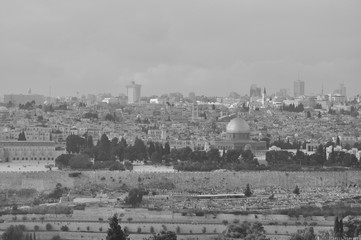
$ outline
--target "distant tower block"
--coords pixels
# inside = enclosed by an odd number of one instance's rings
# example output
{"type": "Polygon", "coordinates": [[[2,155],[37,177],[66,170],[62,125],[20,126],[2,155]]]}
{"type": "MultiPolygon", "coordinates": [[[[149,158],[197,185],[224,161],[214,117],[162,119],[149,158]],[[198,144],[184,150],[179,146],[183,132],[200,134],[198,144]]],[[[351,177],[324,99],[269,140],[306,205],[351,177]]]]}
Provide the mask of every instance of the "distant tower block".
{"type": "Polygon", "coordinates": [[[199,118],[199,106],[195,104],[193,104],[192,107],[192,121],[193,121],[199,118]]]}
{"type": "Polygon", "coordinates": [[[139,84],[135,84],[134,80],[133,82],[132,80],[131,84],[126,86],[127,90],[128,104],[138,103],[140,102],[141,94],[141,85],[139,84]]]}

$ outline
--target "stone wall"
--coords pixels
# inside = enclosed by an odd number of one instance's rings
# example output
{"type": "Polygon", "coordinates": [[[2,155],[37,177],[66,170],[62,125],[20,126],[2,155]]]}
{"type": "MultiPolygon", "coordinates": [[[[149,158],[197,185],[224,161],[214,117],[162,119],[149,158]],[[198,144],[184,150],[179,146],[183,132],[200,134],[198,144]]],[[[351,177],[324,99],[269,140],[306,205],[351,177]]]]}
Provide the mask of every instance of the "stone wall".
{"type": "Polygon", "coordinates": [[[119,187],[124,184],[130,187],[136,187],[140,183],[144,185],[150,184],[156,182],[170,182],[174,183],[176,187],[175,191],[203,190],[234,191],[243,189],[248,182],[254,188],[263,188],[273,186],[293,189],[297,185],[302,188],[307,187],[332,187],[353,184],[361,185],[361,172],[356,171],[340,172],[278,172],[272,171],[250,172],[224,172],[220,171],[212,172],[134,172],[125,171],[123,172],[113,171],[84,171],[80,178],[72,178],[67,175],[71,172],[54,171],[49,171],[45,172],[0,172],[0,189],[5,189],[12,188],[16,189],[27,188],[34,188],[40,190],[52,190],[58,182],[66,187],[83,186],[89,184],[95,184],[106,185],[110,187],[119,187]],[[142,179],[138,183],[138,177],[142,179]]]}

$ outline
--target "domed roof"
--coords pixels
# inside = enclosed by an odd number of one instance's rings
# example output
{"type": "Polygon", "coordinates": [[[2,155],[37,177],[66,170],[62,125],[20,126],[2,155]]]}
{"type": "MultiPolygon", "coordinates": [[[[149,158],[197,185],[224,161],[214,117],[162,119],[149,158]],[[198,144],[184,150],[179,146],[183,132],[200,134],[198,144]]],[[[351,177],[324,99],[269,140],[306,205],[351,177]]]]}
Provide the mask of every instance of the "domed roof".
{"type": "Polygon", "coordinates": [[[228,124],[226,128],[226,132],[229,133],[250,133],[250,128],[247,122],[244,120],[240,118],[233,118],[228,124]]]}

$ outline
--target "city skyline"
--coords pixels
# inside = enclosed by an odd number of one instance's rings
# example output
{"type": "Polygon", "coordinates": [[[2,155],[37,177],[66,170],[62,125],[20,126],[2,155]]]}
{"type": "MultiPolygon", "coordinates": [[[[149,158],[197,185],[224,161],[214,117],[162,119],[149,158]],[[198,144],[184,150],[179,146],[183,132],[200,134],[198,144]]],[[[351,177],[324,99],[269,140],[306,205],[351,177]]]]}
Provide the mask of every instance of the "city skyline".
{"type": "Polygon", "coordinates": [[[29,87],[36,93],[48,96],[51,88],[51,96],[58,96],[106,92],[116,95],[120,93],[126,94],[126,85],[133,81],[142,85],[142,95],[147,96],[173,92],[181,92],[186,96],[193,91],[198,95],[225,96],[234,91],[242,95],[249,94],[250,85],[255,84],[271,93],[283,88],[291,89],[300,72],[300,79],[305,82],[305,94],[331,93],[343,83],[347,89],[347,95],[352,96],[360,93],[361,81],[361,52],[358,44],[361,40],[361,34],[358,30],[361,5],[360,1],[316,1],[305,1],[299,2],[279,1],[266,2],[256,1],[208,1],[182,2],[164,1],[144,2],[140,5],[133,2],[106,2],[90,1],[45,3],[40,1],[26,2],[20,4],[12,2],[5,2],[0,11],[2,37],[0,41],[0,69],[1,95],[9,93],[25,93],[29,87]]]}

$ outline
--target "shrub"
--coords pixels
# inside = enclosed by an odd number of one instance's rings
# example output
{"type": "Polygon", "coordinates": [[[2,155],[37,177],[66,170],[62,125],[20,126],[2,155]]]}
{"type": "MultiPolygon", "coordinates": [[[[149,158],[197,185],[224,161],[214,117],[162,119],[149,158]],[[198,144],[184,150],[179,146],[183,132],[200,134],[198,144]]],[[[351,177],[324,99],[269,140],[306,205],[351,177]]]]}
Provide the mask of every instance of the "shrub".
{"type": "Polygon", "coordinates": [[[87,169],[91,167],[92,165],[91,161],[90,160],[89,156],[88,156],[84,154],[78,154],[80,155],[75,155],[70,158],[69,163],[70,167],[73,169],[87,169]]]}
{"type": "Polygon", "coordinates": [[[176,231],[177,234],[181,233],[180,232],[180,228],[181,227],[177,226],[176,231]]]}
{"type": "Polygon", "coordinates": [[[23,221],[26,221],[27,220],[27,216],[24,215],[22,218],[23,221]]]}
{"type": "Polygon", "coordinates": [[[15,221],[17,220],[17,216],[16,215],[12,217],[12,220],[15,221]]]}
{"type": "Polygon", "coordinates": [[[99,221],[103,221],[103,218],[98,218],[99,221]]]}
{"type": "Polygon", "coordinates": [[[152,233],[153,235],[154,231],[154,227],[152,225],[150,228],[150,233],[152,233]]]}
{"type": "Polygon", "coordinates": [[[88,232],[90,229],[90,227],[88,225],[86,229],[87,229],[88,232]]]}
{"type": "Polygon", "coordinates": [[[35,231],[39,231],[40,227],[37,225],[35,225],[34,228],[35,231]]]}
{"type": "Polygon", "coordinates": [[[134,219],[130,217],[126,219],[128,220],[126,221],[130,221],[129,222],[133,220],[134,219]]]}
{"type": "Polygon", "coordinates": [[[237,224],[241,221],[238,219],[234,219],[233,222],[235,224],[237,224]]]}
{"type": "Polygon", "coordinates": [[[69,227],[65,225],[64,224],[61,228],[61,231],[69,231],[69,227]]]}
{"type": "Polygon", "coordinates": [[[300,190],[298,186],[296,185],[295,189],[293,191],[294,194],[299,195],[300,194],[300,190]]]}
{"type": "Polygon", "coordinates": [[[202,229],[202,233],[205,234],[206,232],[206,227],[203,227],[202,229]]]}
{"type": "Polygon", "coordinates": [[[140,234],[142,230],[141,227],[138,227],[137,229],[137,233],[140,234]]]}
{"type": "Polygon", "coordinates": [[[99,231],[102,232],[103,230],[102,226],[101,228],[100,226],[99,231]]]}
{"type": "Polygon", "coordinates": [[[222,223],[224,225],[228,225],[228,220],[223,220],[222,223]]]}
{"type": "Polygon", "coordinates": [[[102,176],[100,180],[104,181],[105,180],[107,179],[103,176],[103,178],[102,176]]]}
{"type": "Polygon", "coordinates": [[[124,233],[128,235],[129,235],[129,231],[130,232],[128,227],[126,225],[124,228],[124,233]]]}
{"type": "Polygon", "coordinates": [[[68,176],[71,177],[79,177],[81,174],[81,172],[72,172],[74,173],[69,173],[68,176]]]}
{"type": "Polygon", "coordinates": [[[60,236],[58,235],[56,235],[52,237],[51,240],[61,240],[60,236]]]}
{"type": "Polygon", "coordinates": [[[308,225],[313,226],[317,226],[317,222],[312,222],[308,225]]]}
{"type": "Polygon", "coordinates": [[[49,223],[46,224],[46,229],[47,231],[51,231],[52,229],[52,225],[49,223]]]}
{"type": "Polygon", "coordinates": [[[252,192],[250,188],[250,186],[247,182],[246,189],[245,188],[244,193],[246,197],[250,197],[252,194],[252,192]]]}

